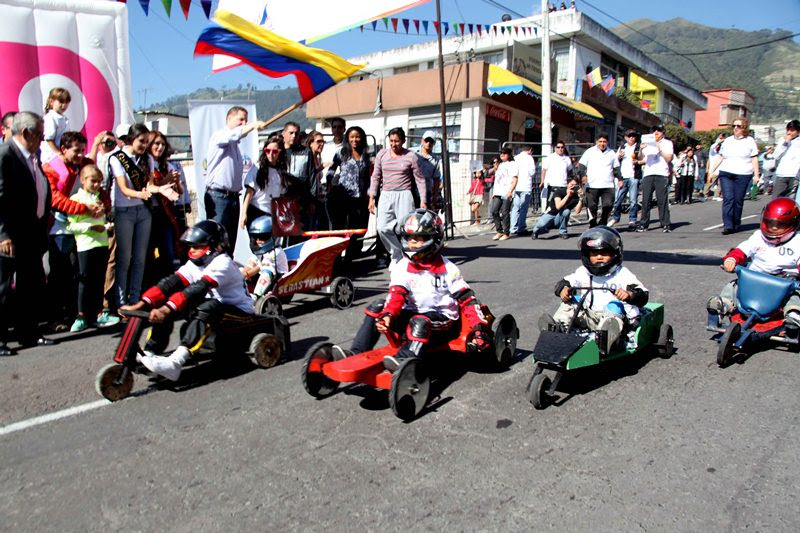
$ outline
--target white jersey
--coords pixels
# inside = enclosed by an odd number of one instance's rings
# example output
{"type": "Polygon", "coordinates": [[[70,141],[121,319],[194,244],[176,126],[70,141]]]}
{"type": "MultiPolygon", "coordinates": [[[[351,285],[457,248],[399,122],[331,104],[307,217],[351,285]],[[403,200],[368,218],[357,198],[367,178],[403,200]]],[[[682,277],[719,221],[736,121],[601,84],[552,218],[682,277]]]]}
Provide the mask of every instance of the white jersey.
{"type": "Polygon", "coordinates": [[[255,296],[262,296],[266,291],[273,278],[278,274],[283,274],[289,271],[288,260],[285,252],[279,246],[270,251],[262,254],[260,258],[253,256],[248,260],[248,266],[259,266],[259,276],[254,291],[255,296]]]}
{"type": "Polygon", "coordinates": [[[253,314],[255,310],[253,301],[249,294],[242,274],[232,259],[224,253],[219,253],[209,264],[202,268],[189,261],[180,267],[176,273],[186,280],[190,285],[204,278],[217,285],[209,291],[208,297],[236,307],[249,314],[253,314]]]}
{"type": "MultiPolygon", "coordinates": [[[[631,271],[623,266],[618,268],[605,276],[594,276],[582,265],[573,273],[563,278],[573,287],[603,287],[615,290],[619,288],[626,289],[632,285],[641,290],[647,292],[647,290],[631,271]]],[[[585,305],[595,311],[606,311],[606,307],[610,302],[618,300],[611,291],[591,291],[585,301],[585,305]]],[[[641,308],[622,301],[628,319],[636,319],[641,313],[641,308]]],[[[576,298],[582,297],[583,293],[577,292],[576,298]]]]}
{"type": "Polygon", "coordinates": [[[453,295],[465,289],[469,289],[469,285],[464,280],[458,267],[446,258],[441,257],[441,263],[434,264],[430,269],[419,268],[407,258],[403,257],[395,266],[391,272],[390,286],[397,286],[405,288],[408,293],[404,309],[421,313],[432,312],[438,312],[442,313],[452,320],[457,320],[460,315],[459,306],[453,295]]]}
{"type": "Polygon", "coordinates": [[[798,277],[798,260],[800,260],[800,234],[796,234],[788,241],[779,245],[772,244],[765,240],[760,230],[756,230],[748,239],[736,246],[750,260],[749,269],[774,275],[787,275],[794,278],[798,277]]]}

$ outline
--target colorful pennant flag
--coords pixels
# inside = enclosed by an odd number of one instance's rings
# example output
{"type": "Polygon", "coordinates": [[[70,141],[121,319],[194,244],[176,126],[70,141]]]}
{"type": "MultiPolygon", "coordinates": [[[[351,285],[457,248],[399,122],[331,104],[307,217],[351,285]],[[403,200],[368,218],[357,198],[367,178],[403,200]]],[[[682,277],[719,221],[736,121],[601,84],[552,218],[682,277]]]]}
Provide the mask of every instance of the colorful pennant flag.
{"type": "Polygon", "coordinates": [[[265,75],[276,78],[291,74],[296,77],[301,98],[303,103],[362,69],[366,65],[353,65],[335,54],[326,50],[308,47],[280,36],[255,24],[226,11],[217,10],[213,19],[213,23],[201,32],[194,51],[195,55],[207,55],[222,54],[234,57],[248,64],[265,75]]]}
{"type": "Polygon", "coordinates": [[[190,6],[192,0],[180,0],[180,5],[186,19],[188,20],[190,6]]]}
{"type": "Polygon", "coordinates": [[[139,0],[139,2],[142,8],[146,15],[146,16],[149,15],[149,6],[150,0],[139,0]]]}
{"type": "MultiPolygon", "coordinates": [[[[429,25],[427,19],[426,21],[422,21],[422,22],[424,29],[426,35],[428,35],[428,29],[429,25]]],[[[437,32],[438,34],[438,30],[437,28],[437,32]]]]}
{"type": "Polygon", "coordinates": [[[207,19],[210,17],[210,13],[212,2],[212,0],[200,0],[200,2],[204,12],[207,19]]]}
{"type": "Polygon", "coordinates": [[[410,23],[409,19],[403,18],[402,21],[403,26],[406,34],[410,33],[409,32],[409,29],[410,23]]]}
{"type": "Polygon", "coordinates": [[[602,78],[599,67],[597,67],[585,76],[590,89],[596,85],[598,85],[602,82],[602,78]]]}
{"type": "Polygon", "coordinates": [[[440,23],[437,21],[433,21],[433,22],[437,35],[439,34],[441,30],[440,23]]]}
{"type": "Polygon", "coordinates": [[[612,75],[608,75],[603,80],[600,85],[601,87],[607,95],[611,95],[614,91],[616,80],[612,75]]]}
{"type": "MultiPolygon", "coordinates": [[[[413,20],[417,34],[419,34],[420,30],[420,22],[417,18],[413,20]]],[[[426,25],[426,34],[427,32],[427,23],[426,25]]]]}
{"type": "Polygon", "coordinates": [[[397,32],[398,22],[399,22],[398,18],[391,18],[391,23],[393,27],[395,33],[397,32]]]}
{"type": "Polygon", "coordinates": [[[171,15],[171,12],[172,0],[162,0],[162,2],[168,17],[172,16],[171,15]]]}

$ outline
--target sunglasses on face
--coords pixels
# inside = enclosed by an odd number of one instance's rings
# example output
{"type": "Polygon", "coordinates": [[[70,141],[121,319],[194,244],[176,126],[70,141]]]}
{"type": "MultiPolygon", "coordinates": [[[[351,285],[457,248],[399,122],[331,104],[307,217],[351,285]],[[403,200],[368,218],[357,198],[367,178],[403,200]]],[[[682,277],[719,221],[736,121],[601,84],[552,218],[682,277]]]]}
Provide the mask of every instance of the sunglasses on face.
{"type": "Polygon", "coordinates": [[[265,148],[264,151],[264,153],[269,154],[280,154],[280,149],[273,149],[265,148]]]}
{"type": "Polygon", "coordinates": [[[554,148],[559,149],[563,149],[566,147],[564,146],[557,146],[554,148]]]}
{"type": "Polygon", "coordinates": [[[733,127],[736,128],[741,128],[744,126],[741,124],[733,124],[733,127]]]}

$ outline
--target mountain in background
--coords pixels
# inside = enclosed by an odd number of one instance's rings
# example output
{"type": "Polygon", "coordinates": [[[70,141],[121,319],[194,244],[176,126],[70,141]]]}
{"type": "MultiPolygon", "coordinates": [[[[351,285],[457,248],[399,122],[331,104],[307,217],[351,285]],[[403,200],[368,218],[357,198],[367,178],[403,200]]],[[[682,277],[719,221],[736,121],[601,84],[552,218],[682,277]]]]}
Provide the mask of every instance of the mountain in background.
{"type": "MultiPolygon", "coordinates": [[[[166,111],[182,115],[188,115],[188,100],[251,100],[255,101],[259,120],[265,120],[275,115],[299,101],[299,94],[296,88],[279,88],[268,90],[257,90],[254,85],[247,84],[232,88],[215,89],[211,88],[198,89],[188,94],[173,96],[162,102],[149,106],[151,110],[166,111]]],[[[302,129],[314,127],[314,122],[306,117],[304,108],[300,108],[283,117],[269,127],[269,131],[278,129],[289,121],[297,122],[302,129]]]]}
{"type": "Polygon", "coordinates": [[[635,46],[676,75],[682,81],[699,90],[733,87],[747,89],[756,99],[754,114],[750,121],[760,123],[788,120],[800,116],[800,45],[791,39],[731,52],[683,57],[677,55],[666,49],[664,45],[679,53],[703,52],[743,47],[792,35],[791,31],[775,30],[745,31],[734,29],[711,28],[682,18],[676,18],[665,22],[657,22],[647,19],[637,19],[611,29],[618,35],[635,46]]]}

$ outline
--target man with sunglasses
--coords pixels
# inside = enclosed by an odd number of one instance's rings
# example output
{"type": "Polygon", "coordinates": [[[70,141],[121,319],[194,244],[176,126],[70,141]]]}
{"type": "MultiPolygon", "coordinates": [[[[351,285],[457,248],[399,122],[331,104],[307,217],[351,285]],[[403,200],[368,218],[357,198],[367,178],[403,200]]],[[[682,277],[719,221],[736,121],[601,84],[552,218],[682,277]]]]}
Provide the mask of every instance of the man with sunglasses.
{"type": "Polygon", "coordinates": [[[420,170],[425,178],[427,187],[427,197],[426,202],[431,210],[436,211],[441,208],[441,194],[442,172],[441,159],[433,153],[436,142],[436,135],[434,131],[428,130],[423,133],[422,141],[418,153],[420,160],[420,170]]]}
{"type": "Polygon", "coordinates": [[[611,227],[620,222],[623,202],[627,193],[630,202],[629,213],[629,230],[635,230],[638,212],[638,191],[642,173],[641,165],[637,162],[637,155],[639,148],[639,136],[637,132],[631,129],[625,133],[625,145],[618,149],[617,156],[620,161],[620,174],[622,178],[619,182],[611,221],[607,224],[611,227]]]}
{"type": "Polygon", "coordinates": [[[669,177],[671,173],[671,164],[674,152],[673,143],[664,136],[666,127],[662,124],[658,124],[653,129],[655,143],[642,147],[639,162],[644,165],[642,181],[642,215],[640,224],[636,228],[637,233],[647,231],[650,220],[650,212],[653,193],[655,193],[661,227],[664,233],[671,232],[670,214],[668,200],[669,177]]]}
{"type": "Polygon", "coordinates": [[[776,198],[782,196],[794,197],[797,189],[798,179],[798,175],[800,175],[800,136],[800,121],[795,119],[787,123],[786,128],[786,134],[783,140],[777,144],[773,154],[775,162],[773,197],[776,198]]]}

